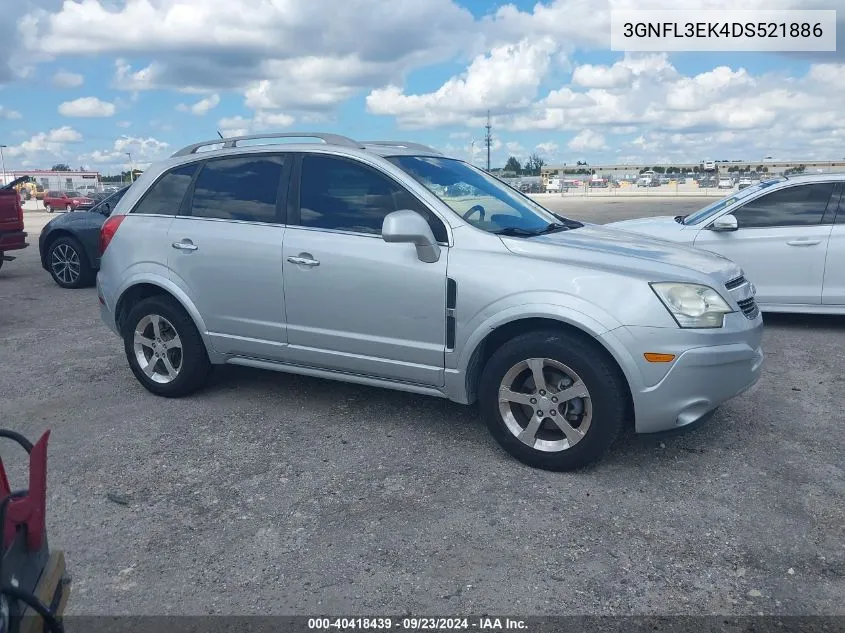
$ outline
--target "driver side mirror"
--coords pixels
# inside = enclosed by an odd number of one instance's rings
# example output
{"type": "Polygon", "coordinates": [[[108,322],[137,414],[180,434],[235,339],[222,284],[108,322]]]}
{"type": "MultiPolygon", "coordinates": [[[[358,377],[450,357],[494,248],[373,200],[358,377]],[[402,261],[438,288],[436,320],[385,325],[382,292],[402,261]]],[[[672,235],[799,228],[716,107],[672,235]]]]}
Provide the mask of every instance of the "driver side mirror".
{"type": "Polygon", "coordinates": [[[736,231],[738,228],[738,223],[736,217],[732,214],[726,214],[713,221],[709,228],[713,231],[718,232],[725,232],[736,231]]]}
{"type": "Polygon", "coordinates": [[[384,218],[382,230],[382,237],[385,242],[392,243],[413,243],[416,248],[417,256],[421,262],[432,263],[439,261],[440,255],[440,248],[436,241],[430,226],[423,216],[413,210],[401,210],[390,213],[384,218]]]}

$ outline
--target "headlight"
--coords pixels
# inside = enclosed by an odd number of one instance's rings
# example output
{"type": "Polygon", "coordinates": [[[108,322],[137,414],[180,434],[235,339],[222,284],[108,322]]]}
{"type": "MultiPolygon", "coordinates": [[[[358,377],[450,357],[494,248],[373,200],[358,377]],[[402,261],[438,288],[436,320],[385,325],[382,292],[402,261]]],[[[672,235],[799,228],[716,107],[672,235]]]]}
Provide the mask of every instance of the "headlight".
{"type": "Polygon", "coordinates": [[[688,283],[662,282],[650,284],[655,293],[672,315],[681,328],[718,328],[723,326],[724,314],[733,312],[732,308],[726,302],[714,289],[708,286],[688,283]]]}

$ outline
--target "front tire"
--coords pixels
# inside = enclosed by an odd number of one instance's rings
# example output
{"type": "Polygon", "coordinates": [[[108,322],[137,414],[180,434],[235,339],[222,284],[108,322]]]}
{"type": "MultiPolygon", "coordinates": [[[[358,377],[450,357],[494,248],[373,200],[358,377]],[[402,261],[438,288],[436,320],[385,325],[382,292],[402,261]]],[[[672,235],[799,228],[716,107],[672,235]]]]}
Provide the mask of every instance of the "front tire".
{"type": "Polygon", "coordinates": [[[497,442],[516,459],[532,467],[554,471],[576,470],[600,459],[619,434],[625,417],[627,398],[627,387],[618,369],[603,348],[564,331],[547,330],[526,333],[509,340],[493,353],[483,370],[479,386],[479,401],[482,417],[497,442]]]}
{"type": "Polygon", "coordinates": [[[130,367],[138,380],[149,391],[162,397],[180,397],[191,394],[204,386],[210,374],[211,366],[203,341],[192,319],[174,299],[164,296],[154,296],[141,301],[132,308],[122,327],[125,351],[130,367]]]}
{"type": "Polygon", "coordinates": [[[72,205],[68,204],[65,209],[68,213],[73,211],[72,205]]]}
{"type": "Polygon", "coordinates": [[[84,249],[78,241],[71,237],[60,237],[50,245],[47,255],[47,262],[51,276],[60,287],[68,289],[76,289],[93,285],[95,275],[84,249]]]}

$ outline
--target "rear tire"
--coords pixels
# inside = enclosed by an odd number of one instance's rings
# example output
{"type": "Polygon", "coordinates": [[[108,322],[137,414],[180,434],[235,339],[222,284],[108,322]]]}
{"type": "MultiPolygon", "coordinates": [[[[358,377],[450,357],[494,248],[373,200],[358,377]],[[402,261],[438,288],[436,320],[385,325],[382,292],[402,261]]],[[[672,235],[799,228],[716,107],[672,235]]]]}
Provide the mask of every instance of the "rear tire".
{"type": "Polygon", "coordinates": [[[49,213],[53,213],[53,209],[51,205],[49,204],[45,204],[45,210],[49,213]]]}
{"type": "Polygon", "coordinates": [[[618,369],[602,347],[564,331],[548,330],[525,333],[508,341],[495,351],[484,367],[479,386],[479,403],[482,417],[496,441],[515,458],[532,467],[554,471],[569,471],[581,468],[600,459],[619,434],[625,417],[627,398],[627,386],[618,369]],[[544,384],[544,389],[536,389],[537,375],[544,384]]]}
{"type": "Polygon", "coordinates": [[[76,289],[90,286],[94,284],[95,273],[81,244],[72,237],[67,236],[59,238],[52,242],[47,252],[47,260],[48,268],[53,279],[60,287],[68,289],[76,289]]]}
{"type": "Polygon", "coordinates": [[[66,212],[72,212],[73,210],[72,206],[69,203],[65,208],[66,212]]]}
{"type": "Polygon", "coordinates": [[[180,304],[170,297],[158,295],[142,300],[131,309],[122,327],[125,351],[131,370],[146,389],[157,395],[165,397],[182,397],[197,391],[205,385],[211,372],[211,364],[203,341],[193,321],[180,304]]]}

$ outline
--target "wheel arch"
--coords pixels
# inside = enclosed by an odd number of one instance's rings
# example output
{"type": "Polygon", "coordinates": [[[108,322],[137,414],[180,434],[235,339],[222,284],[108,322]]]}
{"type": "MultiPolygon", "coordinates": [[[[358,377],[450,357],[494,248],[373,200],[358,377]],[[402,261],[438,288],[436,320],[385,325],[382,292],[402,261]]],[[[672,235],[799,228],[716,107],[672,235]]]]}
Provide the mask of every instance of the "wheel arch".
{"type": "Polygon", "coordinates": [[[546,330],[559,330],[580,339],[604,355],[614,367],[626,388],[627,417],[632,421],[634,412],[631,378],[624,369],[625,364],[601,336],[604,329],[597,326],[597,322],[577,321],[560,314],[539,316],[518,316],[499,323],[494,327],[474,346],[463,374],[466,403],[471,404],[477,400],[478,387],[482,371],[487,361],[500,346],[515,337],[528,332],[546,330]]]}
{"type": "Polygon", "coordinates": [[[165,296],[171,298],[186,312],[193,322],[201,336],[208,352],[212,352],[212,348],[206,334],[206,329],[204,321],[193,303],[179,288],[167,280],[158,278],[154,279],[144,278],[129,283],[120,293],[115,305],[114,315],[116,328],[122,333],[125,321],[132,307],[142,300],[154,296],[165,296]]]}
{"type": "Polygon", "coordinates": [[[86,259],[93,268],[96,268],[96,261],[85,247],[83,240],[74,232],[64,228],[57,228],[50,231],[46,237],[40,255],[42,267],[46,270],[49,270],[48,259],[49,252],[53,244],[60,238],[65,237],[74,239],[80,246],[86,259]]]}

